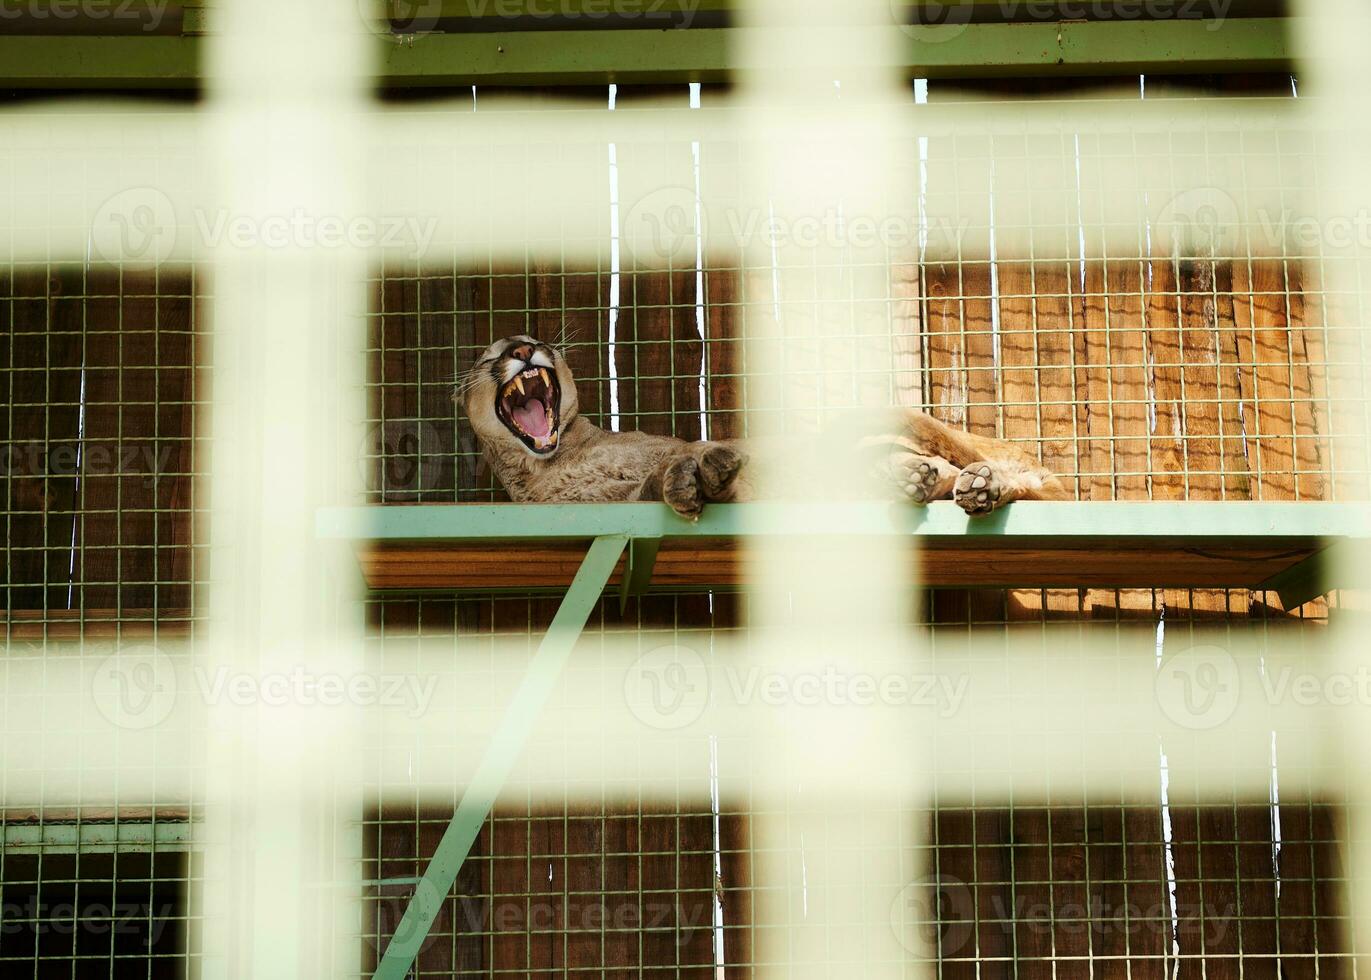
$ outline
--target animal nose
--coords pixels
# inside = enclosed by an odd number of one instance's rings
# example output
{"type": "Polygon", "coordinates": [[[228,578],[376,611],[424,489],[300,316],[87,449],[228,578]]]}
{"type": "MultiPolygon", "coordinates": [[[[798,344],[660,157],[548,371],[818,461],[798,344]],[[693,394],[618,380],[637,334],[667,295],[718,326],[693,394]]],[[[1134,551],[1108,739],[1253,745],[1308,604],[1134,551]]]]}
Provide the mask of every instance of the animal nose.
{"type": "Polygon", "coordinates": [[[517,346],[510,352],[512,357],[526,362],[531,359],[533,352],[533,346],[525,344],[517,346]]]}

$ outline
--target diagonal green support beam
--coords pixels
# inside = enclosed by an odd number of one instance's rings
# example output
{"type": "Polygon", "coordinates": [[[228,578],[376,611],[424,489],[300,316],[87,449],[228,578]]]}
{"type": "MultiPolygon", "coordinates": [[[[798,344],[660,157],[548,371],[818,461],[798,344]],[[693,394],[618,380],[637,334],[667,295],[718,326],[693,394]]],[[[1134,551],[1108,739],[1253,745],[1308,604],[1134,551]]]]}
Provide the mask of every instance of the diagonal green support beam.
{"type": "Polygon", "coordinates": [[[404,980],[431,927],[532,728],[552,692],[572,650],[628,543],[627,536],[614,535],[595,538],[530,666],[496,731],[392,938],[374,975],[377,980],[404,980]]]}

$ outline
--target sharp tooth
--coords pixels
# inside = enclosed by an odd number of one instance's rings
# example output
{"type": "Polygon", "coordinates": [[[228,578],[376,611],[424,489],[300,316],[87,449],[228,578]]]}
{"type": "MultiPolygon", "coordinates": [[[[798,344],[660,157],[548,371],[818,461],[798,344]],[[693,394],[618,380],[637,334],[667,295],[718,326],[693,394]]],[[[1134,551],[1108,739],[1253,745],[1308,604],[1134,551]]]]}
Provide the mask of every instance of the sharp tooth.
{"type": "Polygon", "coordinates": [[[523,395],[525,391],[524,385],[521,377],[516,376],[514,383],[517,387],[520,394],[523,395]]]}
{"type": "Polygon", "coordinates": [[[538,372],[546,386],[550,387],[550,381],[546,369],[540,368],[539,367],[538,372]]]}

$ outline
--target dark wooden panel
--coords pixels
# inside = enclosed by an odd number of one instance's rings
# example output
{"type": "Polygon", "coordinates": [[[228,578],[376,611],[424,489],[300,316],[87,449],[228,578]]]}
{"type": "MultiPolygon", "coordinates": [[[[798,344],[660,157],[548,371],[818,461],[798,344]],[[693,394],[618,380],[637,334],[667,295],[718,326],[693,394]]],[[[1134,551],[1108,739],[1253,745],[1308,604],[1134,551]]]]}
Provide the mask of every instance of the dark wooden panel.
{"type": "MultiPolygon", "coordinates": [[[[1159,540],[1124,547],[1112,542],[986,542],[974,539],[950,544],[932,541],[920,550],[919,582],[930,587],[1232,588],[1253,587],[1314,553],[1316,542],[1268,547],[1211,542],[1183,546],[1159,540]]],[[[464,544],[384,542],[359,545],[358,556],[368,586],[374,589],[445,589],[476,590],[565,588],[573,580],[587,545],[575,542],[541,542],[464,544]]],[[[654,588],[737,586],[752,580],[742,562],[742,550],[729,540],[665,540],[652,575],[654,588]]],[[[610,584],[622,581],[622,558],[610,584]]]]}

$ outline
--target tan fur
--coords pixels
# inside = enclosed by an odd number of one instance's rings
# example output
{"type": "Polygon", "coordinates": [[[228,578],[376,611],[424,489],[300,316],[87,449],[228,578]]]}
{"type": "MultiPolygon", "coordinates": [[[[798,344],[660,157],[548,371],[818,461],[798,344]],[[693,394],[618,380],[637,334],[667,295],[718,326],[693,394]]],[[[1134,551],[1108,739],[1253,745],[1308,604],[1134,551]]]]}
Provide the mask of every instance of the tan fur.
{"type": "MultiPolygon", "coordinates": [[[[483,353],[460,389],[463,406],[490,467],[515,502],[605,502],[635,500],[664,500],[684,517],[696,518],[706,502],[739,501],[785,495],[785,487],[762,488],[758,479],[762,472],[784,471],[784,467],[755,466],[751,458],[763,450],[758,444],[735,441],[692,442],[638,432],[608,432],[581,418],[573,374],[556,349],[523,336],[499,340],[483,353]],[[510,373],[545,360],[553,367],[561,390],[556,451],[541,457],[528,448],[504,425],[496,411],[496,393],[510,373]],[[518,348],[533,349],[530,361],[512,356],[518,348]]],[[[876,456],[875,463],[883,478],[899,494],[917,502],[951,497],[970,513],[986,513],[1014,499],[1068,499],[1066,489],[1032,457],[1011,444],[960,431],[916,410],[892,410],[874,434],[853,437],[851,449],[876,456]]]]}

